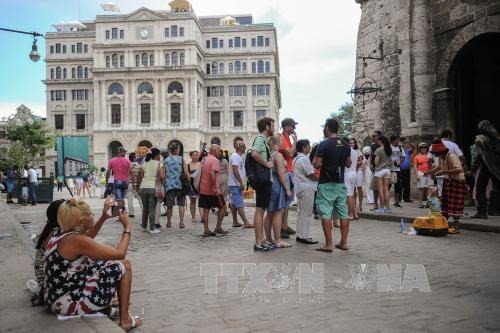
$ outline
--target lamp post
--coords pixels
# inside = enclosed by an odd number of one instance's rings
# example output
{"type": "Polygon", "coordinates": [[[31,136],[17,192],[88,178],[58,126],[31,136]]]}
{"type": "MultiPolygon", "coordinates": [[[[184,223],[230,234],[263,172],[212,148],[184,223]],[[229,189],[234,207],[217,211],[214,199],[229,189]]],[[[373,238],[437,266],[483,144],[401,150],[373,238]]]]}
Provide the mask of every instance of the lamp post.
{"type": "Polygon", "coordinates": [[[32,49],[29,55],[29,57],[33,62],[37,62],[40,58],[40,54],[38,52],[36,43],[37,41],[37,37],[44,37],[44,35],[37,32],[31,32],[16,30],[4,28],[0,28],[1,31],[4,31],[18,33],[32,35],[33,37],[33,42],[32,49]]]}

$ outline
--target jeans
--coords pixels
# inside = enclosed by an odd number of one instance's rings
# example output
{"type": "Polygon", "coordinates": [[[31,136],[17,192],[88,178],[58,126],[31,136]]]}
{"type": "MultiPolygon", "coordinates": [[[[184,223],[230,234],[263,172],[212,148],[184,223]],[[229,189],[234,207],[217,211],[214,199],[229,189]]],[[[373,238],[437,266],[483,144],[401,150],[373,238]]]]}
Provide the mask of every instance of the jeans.
{"type": "Polygon", "coordinates": [[[38,183],[36,182],[30,182],[29,185],[29,199],[30,199],[32,204],[36,204],[37,202],[37,189],[38,183]]]}
{"type": "Polygon", "coordinates": [[[144,228],[147,228],[148,220],[149,217],[149,224],[150,230],[154,230],[156,208],[159,202],[158,198],[156,198],[155,193],[155,188],[143,188],[140,195],[142,202],[142,222],[141,226],[144,228]]]}
{"type": "Polygon", "coordinates": [[[296,192],[298,205],[297,208],[297,237],[304,239],[309,239],[309,231],[310,219],[313,212],[314,203],[315,195],[315,188],[305,188],[296,192]]]}

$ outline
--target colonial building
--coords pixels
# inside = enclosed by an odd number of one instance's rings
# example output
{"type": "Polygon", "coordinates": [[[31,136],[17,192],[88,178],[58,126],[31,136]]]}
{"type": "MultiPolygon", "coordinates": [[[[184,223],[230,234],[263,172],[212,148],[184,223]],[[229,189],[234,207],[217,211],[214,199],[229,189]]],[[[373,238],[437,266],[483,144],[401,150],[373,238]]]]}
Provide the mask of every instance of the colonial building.
{"type": "Polygon", "coordinates": [[[119,145],[131,151],[140,145],[166,147],[173,139],[182,142],[185,152],[200,148],[202,143],[219,139],[223,148],[231,148],[234,137],[239,136],[250,142],[257,133],[256,122],[263,115],[278,119],[280,106],[279,62],[276,31],[274,24],[255,24],[251,15],[197,17],[188,1],[176,0],[170,3],[171,11],[158,11],[142,8],[128,14],[99,15],[92,21],[72,22],[56,25],[57,31],[46,34],[47,121],[65,136],[89,136],[90,165],[105,166],[119,145]]]}
{"type": "Polygon", "coordinates": [[[455,132],[456,140],[467,154],[479,120],[489,119],[500,129],[500,105],[498,94],[500,87],[500,0],[355,0],[360,4],[362,13],[358,34],[356,80],[353,88],[358,135],[365,137],[374,129],[382,129],[386,134],[400,133],[415,140],[429,139],[445,128],[455,132]]]}

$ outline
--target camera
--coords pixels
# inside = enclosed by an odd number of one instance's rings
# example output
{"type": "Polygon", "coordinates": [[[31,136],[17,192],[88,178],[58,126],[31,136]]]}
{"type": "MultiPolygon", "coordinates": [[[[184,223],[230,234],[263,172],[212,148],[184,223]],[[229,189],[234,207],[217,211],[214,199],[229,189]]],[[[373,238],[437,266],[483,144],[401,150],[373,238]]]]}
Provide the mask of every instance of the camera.
{"type": "Polygon", "coordinates": [[[125,210],[125,207],[121,206],[112,206],[111,211],[113,217],[119,216],[121,210],[125,210]]]}

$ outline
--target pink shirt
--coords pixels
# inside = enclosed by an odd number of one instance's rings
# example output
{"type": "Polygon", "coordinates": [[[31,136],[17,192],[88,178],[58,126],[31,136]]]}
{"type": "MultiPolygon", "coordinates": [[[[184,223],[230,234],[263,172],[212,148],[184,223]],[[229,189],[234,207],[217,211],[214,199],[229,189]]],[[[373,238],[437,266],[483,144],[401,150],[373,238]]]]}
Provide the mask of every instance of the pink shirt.
{"type": "Polygon", "coordinates": [[[200,194],[209,195],[214,195],[218,193],[221,193],[219,188],[220,180],[220,173],[219,160],[213,155],[208,155],[203,161],[202,166],[201,173],[202,171],[200,182],[200,194]],[[211,176],[211,170],[215,171],[216,177],[216,184],[213,184],[211,176]],[[214,193],[214,187],[218,188],[217,189],[217,193],[214,193]]]}
{"type": "Polygon", "coordinates": [[[108,169],[113,171],[114,177],[115,180],[122,181],[128,181],[129,179],[129,170],[131,166],[131,162],[127,158],[123,157],[114,157],[109,161],[108,165],[108,169]]]}

